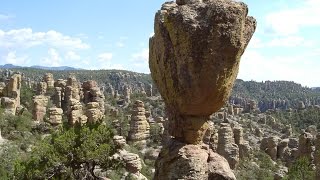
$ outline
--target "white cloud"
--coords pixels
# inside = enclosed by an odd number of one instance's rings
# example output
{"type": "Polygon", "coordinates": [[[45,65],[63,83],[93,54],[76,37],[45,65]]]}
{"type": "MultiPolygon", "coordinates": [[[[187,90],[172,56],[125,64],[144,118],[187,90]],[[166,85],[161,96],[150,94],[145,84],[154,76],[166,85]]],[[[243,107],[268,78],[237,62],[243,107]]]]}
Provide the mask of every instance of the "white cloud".
{"type": "Polygon", "coordinates": [[[113,56],[113,54],[108,52],[107,53],[103,53],[98,55],[98,61],[101,62],[111,61],[111,60],[113,56]]]}
{"type": "Polygon", "coordinates": [[[35,32],[30,28],[24,28],[22,29],[15,29],[7,31],[0,30],[0,47],[9,49],[22,48],[28,48],[41,45],[47,45],[51,47],[52,46],[56,48],[71,49],[86,49],[90,48],[90,46],[82,41],[80,38],[76,37],[72,37],[68,36],[56,31],[52,30],[45,32],[35,32]]]}
{"type": "Polygon", "coordinates": [[[266,22],[268,26],[271,30],[277,34],[282,35],[290,35],[298,33],[302,27],[311,27],[320,26],[319,16],[320,8],[320,1],[318,0],[305,0],[300,2],[303,4],[294,8],[285,9],[283,10],[271,13],[266,17],[266,22]]]}
{"type": "Polygon", "coordinates": [[[246,80],[264,81],[267,80],[282,80],[293,81],[299,83],[303,85],[314,86],[320,86],[319,81],[315,81],[315,77],[320,77],[320,73],[317,67],[320,67],[320,62],[317,61],[314,55],[306,54],[302,54],[298,56],[292,55],[280,56],[276,56],[270,57],[267,55],[265,55],[256,50],[252,50],[248,49],[244,54],[241,60],[239,73],[238,78],[246,80]]]}
{"type": "Polygon", "coordinates": [[[132,55],[133,61],[136,62],[147,62],[149,58],[149,49],[147,48],[142,49],[140,52],[139,52],[132,55]]]}
{"type": "Polygon", "coordinates": [[[15,51],[12,51],[10,52],[4,57],[5,63],[17,65],[23,65],[29,62],[28,56],[24,56],[18,57],[17,56],[15,51]]]}
{"type": "Polygon", "coordinates": [[[65,59],[70,60],[80,60],[81,59],[80,55],[79,55],[73,51],[68,51],[65,56],[65,59]]]}
{"type": "Polygon", "coordinates": [[[56,49],[50,48],[48,51],[48,57],[44,58],[43,64],[44,63],[46,65],[54,67],[62,65],[61,64],[62,60],[59,54],[56,49]]]}
{"type": "Polygon", "coordinates": [[[302,46],[306,47],[310,47],[314,45],[314,42],[307,40],[302,37],[298,36],[289,36],[287,37],[275,38],[268,42],[267,45],[267,46],[272,47],[279,47],[277,46],[284,47],[298,47],[296,46],[302,47],[302,46]]]}

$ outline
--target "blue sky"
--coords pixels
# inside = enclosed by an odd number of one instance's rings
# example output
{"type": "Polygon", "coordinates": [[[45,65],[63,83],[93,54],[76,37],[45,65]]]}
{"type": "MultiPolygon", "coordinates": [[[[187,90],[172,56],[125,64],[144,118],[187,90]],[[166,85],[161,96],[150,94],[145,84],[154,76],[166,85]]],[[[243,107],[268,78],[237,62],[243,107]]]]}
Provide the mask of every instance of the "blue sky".
{"type": "MultiPolygon", "coordinates": [[[[27,66],[33,65],[56,66],[64,65],[88,69],[125,69],[140,72],[149,73],[148,62],[148,40],[153,32],[153,21],[155,12],[159,9],[164,0],[111,1],[95,0],[88,1],[70,0],[40,1],[2,0],[0,8],[0,64],[8,63],[27,66]]],[[[319,59],[320,51],[320,38],[319,33],[320,21],[319,17],[320,11],[320,0],[245,0],[249,7],[249,15],[254,16],[258,22],[257,30],[242,58],[238,78],[257,81],[270,80],[290,80],[309,86],[320,86],[320,63],[319,59]]]]}

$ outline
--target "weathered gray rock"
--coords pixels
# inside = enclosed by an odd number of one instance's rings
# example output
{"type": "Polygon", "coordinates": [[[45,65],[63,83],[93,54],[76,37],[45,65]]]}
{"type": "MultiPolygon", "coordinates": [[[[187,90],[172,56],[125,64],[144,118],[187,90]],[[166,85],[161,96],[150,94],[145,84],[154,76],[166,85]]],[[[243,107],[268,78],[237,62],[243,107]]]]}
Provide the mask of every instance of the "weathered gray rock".
{"type": "Polygon", "coordinates": [[[270,156],[272,160],[276,160],[277,158],[277,153],[278,147],[277,147],[280,140],[280,138],[276,136],[270,136],[272,137],[267,137],[262,139],[260,146],[260,150],[264,151],[265,152],[270,156]]]}
{"type": "Polygon", "coordinates": [[[236,179],[233,173],[228,164],[227,160],[218,154],[213,152],[208,146],[204,146],[188,144],[183,144],[177,141],[171,140],[168,144],[170,151],[161,151],[158,158],[156,162],[156,167],[155,178],[158,179],[190,179],[194,180],[207,179],[219,179],[234,180],[236,179]]]}
{"type": "MultiPolygon", "coordinates": [[[[219,110],[227,100],[237,75],[239,66],[240,58],[249,42],[255,30],[256,23],[253,18],[247,17],[248,9],[245,4],[228,0],[204,1],[183,1],[166,2],[157,13],[155,19],[155,34],[150,40],[149,57],[149,65],[152,77],[159,91],[165,102],[169,121],[169,133],[174,139],[173,143],[163,147],[156,164],[155,180],[162,179],[212,179],[216,178],[214,170],[221,167],[209,158],[211,153],[201,150],[201,144],[208,126],[207,122],[211,114],[219,110]]],[[[229,168],[227,174],[231,176],[217,175],[222,179],[235,179],[229,168]]]]}
{"type": "Polygon", "coordinates": [[[302,156],[306,157],[310,160],[314,159],[312,158],[312,154],[313,150],[312,151],[313,142],[312,144],[313,138],[312,134],[308,133],[309,132],[306,132],[302,133],[299,137],[299,144],[298,149],[299,153],[299,157],[304,157],[302,156]]]}
{"type": "Polygon", "coordinates": [[[218,131],[218,141],[217,152],[225,158],[226,158],[232,170],[233,169],[234,169],[239,161],[239,148],[237,144],[235,144],[233,132],[231,127],[230,124],[226,123],[221,123],[221,126],[218,131]]]}

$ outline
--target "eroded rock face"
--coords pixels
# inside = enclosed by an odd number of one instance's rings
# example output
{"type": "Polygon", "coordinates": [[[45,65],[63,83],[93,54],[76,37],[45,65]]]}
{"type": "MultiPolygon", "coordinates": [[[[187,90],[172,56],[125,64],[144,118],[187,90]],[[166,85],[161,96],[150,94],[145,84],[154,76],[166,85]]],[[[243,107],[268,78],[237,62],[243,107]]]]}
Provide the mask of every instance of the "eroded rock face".
{"type": "Polygon", "coordinates": [[[246,4],[227,0],[204,1],[200,0],[180,0],[176,2],[165,2],[155,17],[155,35],[150,38],[149,59],[149,65],[152,77],[159,91],[165,102],[169,121],[169,133],[174,139],[166,146],[162,150],[156,162],[156,168],[155,179],[213,179],[219,177],[223,179],[234,179],[234,175],[229,171],[233,176],[228,177],[220,175],[216,177],[211,174],[211,170],[219,168],[218,164],[210,160],[211,152],[201,150],[202,139],[208,127],[209,116],[220,109],[227,100],[237,75],[241,56],[249,42],[255,30],[256,22],[252,17],[247,17],[248,9],[246,4]]]}
{"type": "Polygon", "coordinates": [[[166,164],[164,165],[159,163],[159,160],[156,164],[156,170],[155,179],[171,179],[169,180],[178,179],[191,179],[195,180],[214,179],[226,179],[231,180],[236,179],[225,158],[212,151],[208,146],[204,145],[205,146],[198,145],[186,144],[171,140],[168,144],[170,151],[161,151],[159,155],[158,160],[160,157],[162,163],[166,164]]]}

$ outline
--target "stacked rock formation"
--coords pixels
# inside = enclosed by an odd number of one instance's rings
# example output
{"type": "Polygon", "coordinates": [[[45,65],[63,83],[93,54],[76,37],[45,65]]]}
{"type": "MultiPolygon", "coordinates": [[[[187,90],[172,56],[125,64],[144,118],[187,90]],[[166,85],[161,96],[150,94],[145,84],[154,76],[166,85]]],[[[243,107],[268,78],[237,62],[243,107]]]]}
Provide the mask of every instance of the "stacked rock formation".
{"type": "Polygon", "coordinates": [[[67,110],[67,102],[65,100],[65,93],[66,81],[62,79],[58,79],[54,82],[54,86],[55,90],[54,91],[54,95],[52,99],[53,99],[53,103],[56,107],[61,108],[65,111],[67,110]]]}
{"type": "Polygon", "coordinates": [[[41,122],[44,121],[44,116],[45,118],[48,102],[50,97],[42,95],[38,95],[33,97],[33,102],[34,106],[32,114],[33,114],[33,120],[41,122]]]}
{"type": "Polygon", "coordinates": [[[203,137],[208,127],[207,121],[210,115],[220,109],[227,100],[237,75],[239,67],[240,58],[249,42],[255,30],[256,22],[252,17],[247,17],[248,9],[246,4],[227,0],[204,1],[200,0],[178,0],[174,2],[166,2],[156,14],[155,19],[155,35],[150,38],[149,55],[149,65],[154,82],[165,102],[169,121],[169,133],[173,137],[162,149],[156,162],[155,180],[162,179],[236,179],[224,158],[215,153],[206,145],[202,144],[203,137]]]}
{"type": "Polygon", "coordinates": [[[83,108],[82,104],[76,99],[70,99],[68,105],[69,103],[67,114],[69,124],[73,125],[77,123],[83,124],[87,122],[87,118],[88,119],[86,115],[84,115],[83,108]]]}
{"type": "Polygon", "coordinates": [[[84,102],[86,105],[86,114],[88,118],[88,122],[94,122],[101,121],[104,117],[105,110],[104,101],[105,98],[103,94],[97,84],[96,81],[87,81],[82,84],[82,89],[84,96],[84,102]]]}
{"type": "Polygon", "coordinates": [[[66,86],[65,89],[65,100],[68,104],[69,103],[71,99],[77,100],[80,101],[80,84],[77,80],[75,76],[71,75],[70,76],[67,80],[66,86]]]}
{"type": "Polygon", "coordinates": [[[246,157],[250,154],[251,148],[249,144],[249,142],[245,141],[243,137],[243,128],[241,127],[234,127],[233,130],[235,144],[237,144],[239,148],[239,157],[242,158],[246,157]]]}
{"type": "Polygon", "coordinates": [[[21,75],[19,74],[15,74],[11,76],[9,80],[6,84],[4,83],[1,84],[0,89],[1,105],[5,110],[6,113],[10,114],[15,115],[16,113],[17,108],[20,106],[20,97],[21,79],[21,75]]]}
{"type": "Polygon", "coordinates": [[[127,172],[129,172],[130,177],[123,178],[126,179],[132,179],[143,180],[147,180],[147,179],[144,175],[140,173],[140,171],[142,168],[142,164],[139,155],[132,153],[127,152],[124,148],[127,144],[126,145],[126,141],[123,136],[114,136],[113,139],[114,144],[115,144],[117,149],[117,153],[114,155],[113,156],[114,159],[118,159],[122,160],[125,164],[125,168],[127,172]]]}
{"type": "Polygon", "coordinates": [[[44,95],[47,91],[47,83],[45,82],[39,82],[37,85],[37,89],[36,94],[39,95],[44,95]]]}
{"type": "MultiPolygon", "coordinates": [[[[231,129],[230,124],[226,123],[221,123],[221,126],[218,131],[218,141],[217,152],[225,158],[227,159],[231,168],[234,169],[239,161],[239,148],[235,141],[232,128],[231,129]]],[[[237,138],[238,143],[240,143],[240,137],[237,138]]]]}
{"type": "Polygon", "coordinates": [[[62,124],[62,118],[63,110],[60,108],[56,108],[52,107],[54,108],[49,108],[49,123],[53,125],[57,125],[62,124]]]}
{"type": "Polygon", "coordinates": [[[49,73],[46,73],[43,78],[43,81],[46,82],[48,88],[53,88],[54,86],[54,81],[53,74],[49,73]]]}
{"type": "Polygon", "coordinates": [[[142,146],[143,147],[145,146],[150,135],[150,126],[146,118],[145,113],[144,103],[142,101],[138,100],[134,103],[133,107],[130,124],[130,128],[128,136],[128,140],[134,143],[134,144],[138,144],[142,146]]]}

